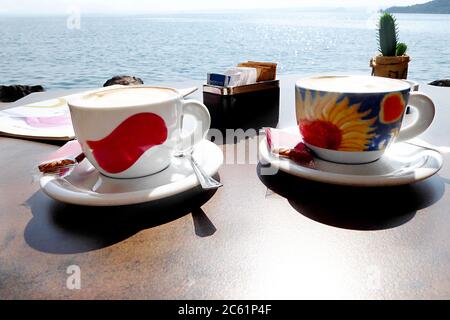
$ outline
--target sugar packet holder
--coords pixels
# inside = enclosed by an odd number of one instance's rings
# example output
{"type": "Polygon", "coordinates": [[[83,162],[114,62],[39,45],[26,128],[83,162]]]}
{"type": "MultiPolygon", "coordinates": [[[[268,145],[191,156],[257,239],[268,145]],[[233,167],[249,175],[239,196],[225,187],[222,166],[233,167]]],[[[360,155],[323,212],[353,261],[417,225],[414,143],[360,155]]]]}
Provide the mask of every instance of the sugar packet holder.
{"type": "Polygon", "coordinates": [[[211,128],[221,129],[257,129],[266,126],[277,126],[279,115],[279,103],[280,89],[278,80],[259,82],[248,85],[229,87],[216,86],[207,84],[203,85],[203,102],[210,112],[211,118],[211,128]]]}

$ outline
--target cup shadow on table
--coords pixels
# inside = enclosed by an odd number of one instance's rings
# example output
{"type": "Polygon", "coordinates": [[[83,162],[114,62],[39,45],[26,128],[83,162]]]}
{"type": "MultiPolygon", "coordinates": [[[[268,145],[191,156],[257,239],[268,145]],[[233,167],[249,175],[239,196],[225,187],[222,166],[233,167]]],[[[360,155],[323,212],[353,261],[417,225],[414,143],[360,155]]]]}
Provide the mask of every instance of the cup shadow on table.
{"type": "MultiPolygon", "coordinates": [[[[27,200],[26,205],[30,207],[33,216],[26,226],[24,233],[25,242],[33,248],[43,252],[59,254],[67,254],[85,252],[102,248],[118,243],[132,236],[142,230],[159,226],[168,223],[191,213],[194,227],[195,234],[200,237],[207,237],[213,235],[217,230],[201,207],[214,195],[217,190],[202,190],[200,186],[175,196],[147,203],[123,206],[107,207],[92,207],[67,204],[51,199],[41,191],[37,192],[27,200]]],[[[214,175],[215,179],[220,180],[219,175],[214,175]]]]}
{"type": "Polygon", "coordinates": [[[261,175],[261,163],[257,166],[258,178],[270,189],[288,200],[291,206],[301,214],[311,219],[324,224],[340,228],[358,230],[379,230],[393,228],[404,224],[413,219],[418,210],[428,207],[439,200],[444,194],[445,186],[441,178],[436,175],[423,181],[411,185],[384,187],[357,187],[333,185],[311,181],[290,175],[281,171],[273,175],[261,175]]]}

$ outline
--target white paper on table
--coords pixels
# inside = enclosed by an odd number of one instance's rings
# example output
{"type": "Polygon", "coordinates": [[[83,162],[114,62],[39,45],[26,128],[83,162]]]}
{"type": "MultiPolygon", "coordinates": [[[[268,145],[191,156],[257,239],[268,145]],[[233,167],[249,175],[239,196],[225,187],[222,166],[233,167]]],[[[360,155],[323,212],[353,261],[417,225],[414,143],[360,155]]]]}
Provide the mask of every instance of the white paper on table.
{"type": "Polygon", "coordinates": [[[57,98],[29,104],[0,111],[0,132],[5,135],[25,137],[39,139],[48,139],[69,140],[74,138],[74,134],[69,109],[66,100],[69,96],[57,98]]]}
{"type": "Polygon", "coordinates": [[[67,100],[80,94],[100,90],[97,89],[54,98],[42,101],[29,103],[21,106],[14,107],[0,111],[0,135],[13,136],[32,139],[59,140],[70,140],[75,138],[75,136],[71,120],[69,108],[67,104],[67,100]]]}

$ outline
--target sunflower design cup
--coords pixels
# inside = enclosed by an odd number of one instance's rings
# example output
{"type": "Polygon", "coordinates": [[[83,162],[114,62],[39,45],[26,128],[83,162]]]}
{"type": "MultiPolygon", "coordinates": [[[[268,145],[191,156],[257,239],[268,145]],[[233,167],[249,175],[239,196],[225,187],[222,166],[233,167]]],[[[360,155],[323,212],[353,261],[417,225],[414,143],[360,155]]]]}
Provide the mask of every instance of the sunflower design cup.
{"type": "Polygon", "coordinates": [[[369,76],[319,76],[300,79],[296,84],[296,116],[300,132],[306,145],[320,158],[334,162],[351,164],[366,163],[374,161],[380,158],[391,143],[408,140],[424,132],[432,123],[435,112],[434,104],[428,96],[419,92],[410,92],[411,87],[409,83],[399,80],[369,76]],[[415,121],[406,127],[402,128],[402,122],[407,104],[418,112],[415,121]]]}

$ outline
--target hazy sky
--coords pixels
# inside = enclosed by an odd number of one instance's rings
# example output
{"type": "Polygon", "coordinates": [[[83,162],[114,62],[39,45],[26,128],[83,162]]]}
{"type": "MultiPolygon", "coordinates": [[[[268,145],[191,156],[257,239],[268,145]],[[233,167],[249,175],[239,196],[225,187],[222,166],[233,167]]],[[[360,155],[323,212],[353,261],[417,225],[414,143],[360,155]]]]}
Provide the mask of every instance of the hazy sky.
{"type": "Polygon", "coordinates": [[[176,0],[0,0],[0,13],[5,14],[64,14],[71,10],[75,7],[83,13],[146,13],[163,11],[208,10],[220,10],[225,9],[229,10],[257,8],[312,7],[357,7],[382,8],[394,5],[407,5],[427,2],[430,0],[373,0],[369,1],[353,0],[271,0],[176,0]]]}

